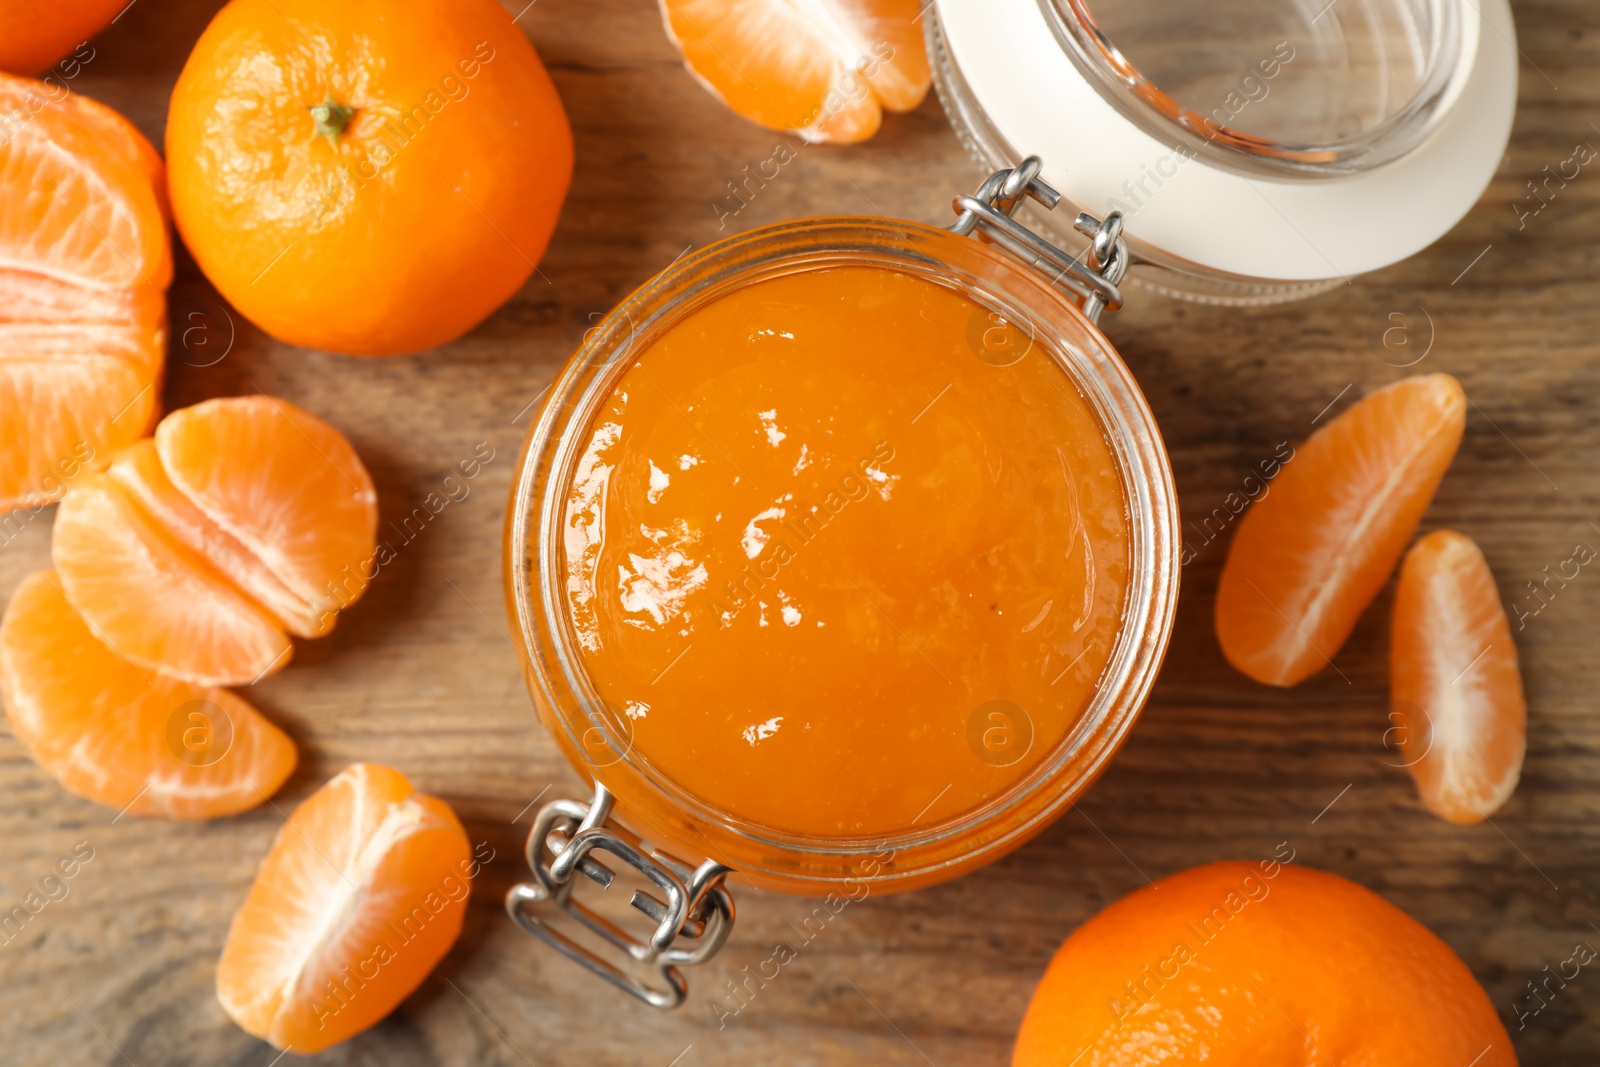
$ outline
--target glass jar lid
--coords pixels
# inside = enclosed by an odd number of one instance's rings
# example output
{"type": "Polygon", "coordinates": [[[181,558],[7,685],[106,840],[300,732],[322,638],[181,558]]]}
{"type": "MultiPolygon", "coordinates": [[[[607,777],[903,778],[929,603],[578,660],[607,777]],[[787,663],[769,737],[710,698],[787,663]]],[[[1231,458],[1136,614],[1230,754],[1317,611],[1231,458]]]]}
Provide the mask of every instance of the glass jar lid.
{"type": "Polygon", "coordinates": [[[1293,6],[1234,0],[1185,9],[1153,0],[937,0],[929,26],[930,44],[947,110],[972,149],[991,167],[1033,152],[1046,160],[1045,178],[1077,206],[1098,214],[1122,211],[1131,245],[1144,261],[1212,280],[1196,289],[1176,282],[1180,294],[1240,303],[1286,298],[1401,260],[1433,242],[1468,212],[1494,173],[1509,135],[1516,94],[1515,32],[1507,0],[1333,0],[1293,6]]]}
{"type": "Polygon", "coordinates": [[[1159,140],[1177,140],[1217,164],[1266,178],[1297,174],[1326,177],[1369,169],[1412,151],[1431,135],[1456,101],[1469,75],[1478,32],[1457,0],[1398,0],[1386,3],[1319,3],[1307,7],[1248,0],[1220,0],[1192,8],[1155,0],[1051,0],[1046,13],[1056,37],[1120,112],[1159,140]]]}

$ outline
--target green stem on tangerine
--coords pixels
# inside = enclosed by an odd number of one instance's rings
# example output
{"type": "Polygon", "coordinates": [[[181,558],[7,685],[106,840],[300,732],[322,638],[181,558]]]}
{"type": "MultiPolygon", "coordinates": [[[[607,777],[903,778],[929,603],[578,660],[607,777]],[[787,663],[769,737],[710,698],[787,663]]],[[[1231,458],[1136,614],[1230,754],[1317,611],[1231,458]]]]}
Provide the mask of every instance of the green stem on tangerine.
{"type": "Polygon", "coordinates": [[[335,143],[346,128],[357,109],[336,102],[330,93],[322,104],[309,107],[315,126],[316,136],[325,136],[335,143]]]}

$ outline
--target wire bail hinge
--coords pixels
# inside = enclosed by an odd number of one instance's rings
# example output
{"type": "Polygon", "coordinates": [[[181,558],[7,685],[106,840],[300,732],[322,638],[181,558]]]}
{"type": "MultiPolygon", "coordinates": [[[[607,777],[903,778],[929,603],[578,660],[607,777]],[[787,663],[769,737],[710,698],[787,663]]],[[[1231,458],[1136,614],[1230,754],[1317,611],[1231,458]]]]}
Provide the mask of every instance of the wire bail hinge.
{"type": "Polygon", "coordinates": [[[1123,301],[1119,286],[1131,260],[1123,234],[1122,213],[1113,211],[1103,221],[1083,212],[1075,218],[1074,229],[1092,239],[1084,260],[1073,257],[1011,217],[1026,195],[1047,209],[1055,209],[1062,195],[1038,177],[1043,162],[1036,156],[1029,156],[1014,168],[994,172],[972,196],[958,195],[952,203],[958,217],[949,230],[964,236],[976,234],[1001,246],[1080,299],[1083,313],[1096,323],[1102,310],[1118,310],[1123,301]]]}
{"type": "Polygon", "coordinates": [[[562,798],[545,804],[536,815],[526,846],[526,856],[536,881],[514,885],[506,895],[506,910],[519,926],[608,982],[659,1009],[679,1007],[687,995],[687,983],[679,968],[704,962],[722,948],[734,920],[734,904],[724,882],[733,869],[709,859],[695,868],[646,845],[639,837],[608,823],[616,798],[598,782],[592,803],[562,798]],[[650,882],[655,892],[637,890],[629,903],[657,924],[647,939],[640,940],[572,898],[575,874],[580,872],[603,888],[610,888],[617,874],[596,856],[603,852],[632,868],[650,882]],[[663,984],[652,987],[550,925],[550,906],[562,911],[637,964],[655,968],[663,984]]]}

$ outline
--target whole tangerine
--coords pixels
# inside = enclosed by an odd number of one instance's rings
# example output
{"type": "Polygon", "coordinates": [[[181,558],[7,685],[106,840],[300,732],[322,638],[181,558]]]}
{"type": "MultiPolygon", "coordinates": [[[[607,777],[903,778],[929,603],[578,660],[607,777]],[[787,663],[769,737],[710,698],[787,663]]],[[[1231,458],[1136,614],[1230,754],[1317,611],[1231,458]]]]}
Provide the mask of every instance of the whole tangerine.
{"type": "Polygon", "coordinates": [[[1326,872],[1291,865],[1293,852],[1256,863],[1220,862],[1172,875],[1107,907],[1073,933],[1053,958],[1026,1012],[1013,1057],[1013,1067],[1121,1067],[1158,1063],[1207,1064],[1216,1067],[1305,1067],[1311,1063],[1395,1067],[1514,1067],[1517,1061],[1507,1032],[1478,981],[1447,944],[1399,909],[1361,886],[1326,872]]]}
{"type": "MultiPolygon", "coordinates": [[[[28,75],[41,73],[72,52],[79,63],[86,63],[94,57],[94,49],[75,49],[112,22],[130,5],[129,0],[52,0],[46,13],[42,5],[32,0],[0,0],[0,71],[28,75]]],[[[76,76],[76,68],[63,64],[63,74],[68,78],[76,76]]]]}
{"type": "Polygon", "coordinates": [[[214,17],[190,56],[173,91],[166,137],[174,220],[200,267],[224,297],[265,332],[287,343],[355,355],[390,355],[416,351],[451,341],[478,323],[526,283],[547,245],[572,176],[572,133],[550,77],[526,37],[494,0],[344,0],[233,0],[214,17]]]}

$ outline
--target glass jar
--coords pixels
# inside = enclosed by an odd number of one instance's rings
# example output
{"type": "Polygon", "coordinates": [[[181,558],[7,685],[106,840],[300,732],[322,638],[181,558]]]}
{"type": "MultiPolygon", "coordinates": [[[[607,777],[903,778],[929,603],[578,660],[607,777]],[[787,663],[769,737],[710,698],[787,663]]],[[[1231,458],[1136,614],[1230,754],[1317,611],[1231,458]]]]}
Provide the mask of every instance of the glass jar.
{"type": "MultiPolygon", "coordinates": [[[[935,0],[923,21],[938,92],[958,135],[986,173],[1036,153],[1049,163],[1043,176],[1073,204],[1099,215],[1122,212],[1135,262],[1129,281],[1178,298],[1233,305],[1268,304],[1305,297],[1414,254],[1444,234],[1475,204],[1503,156],[1516,106],[1516,32],[1506,0],[1321,0],[1291,5],[1253,0],[1222,0],[1190,8],[1157,0],[935,0]]],[[[1059,219],[1035,214],[1029,220],[1057,242],[1070,239],[1059,219]]]]}
{"type": "Polygon", "coordinates": [[[860,217],[823,218],[770,226],[724,240],[676,262],[632,294],[593,331],[551,388],[520,459],[508,512],[505,563],[509,607],[524,655],[525,673],[540,719],[578,771],[597,788],[594,801],[560,800],[544,806],[529,837],[528,859],[537,881],[513,888],[506,905],[519,924],[607,979],[651,1003],[672,1007],[686,989],[679,968],[714,953],[733,918],[723,878],[734,869],[763,889],[818,896],[909,890],[958,876],[1015,849],[1065,811],[1099,774],[1127,735],[1152,687],[1172,628],[1180,573],[1177,505],[1170,468],[1154,419],[1128,369],[1093,321],[1103,309],[1121,305],[1119,281],[1129,259],[1115,220],[1078,219],[1091,241],[1086,263],[1058,250],[1009,217],[1026,196],[1047,207],[1058,199],[1031,161],[993,176],[974,197],[957,197],[958,221],[949,231],[907,221],[860,217]],[[843,267],[869,267],[914,276],[959,294],[1029,337],[1080,392],[1109,451],[1126,508],[1127,577],[1115,640],[1083,714],[1018,783],[974,809],[877,837],[807,837],[760,825],[704,800],[694,781],[672,780],[634,747],[631,720],[605,701],[580,652],[566,598],[568,564],[563,549],[563,518],[589,433],[616,384],[646,349],[686,315],[744,287],[795,273],[843,267]],[[656,890],[633,901],[658,924],[648,940],[635,938],[570,898],[576,872],[608,885],[613,871],[595,862],[596,851],[635,869],[656,890]],[[652,983],[561,933],[551,921],[551,903],[632,962],[646,964],[660,976],[652,983]],[[675,856],[712,857],[694,869],[675,856]]]}

